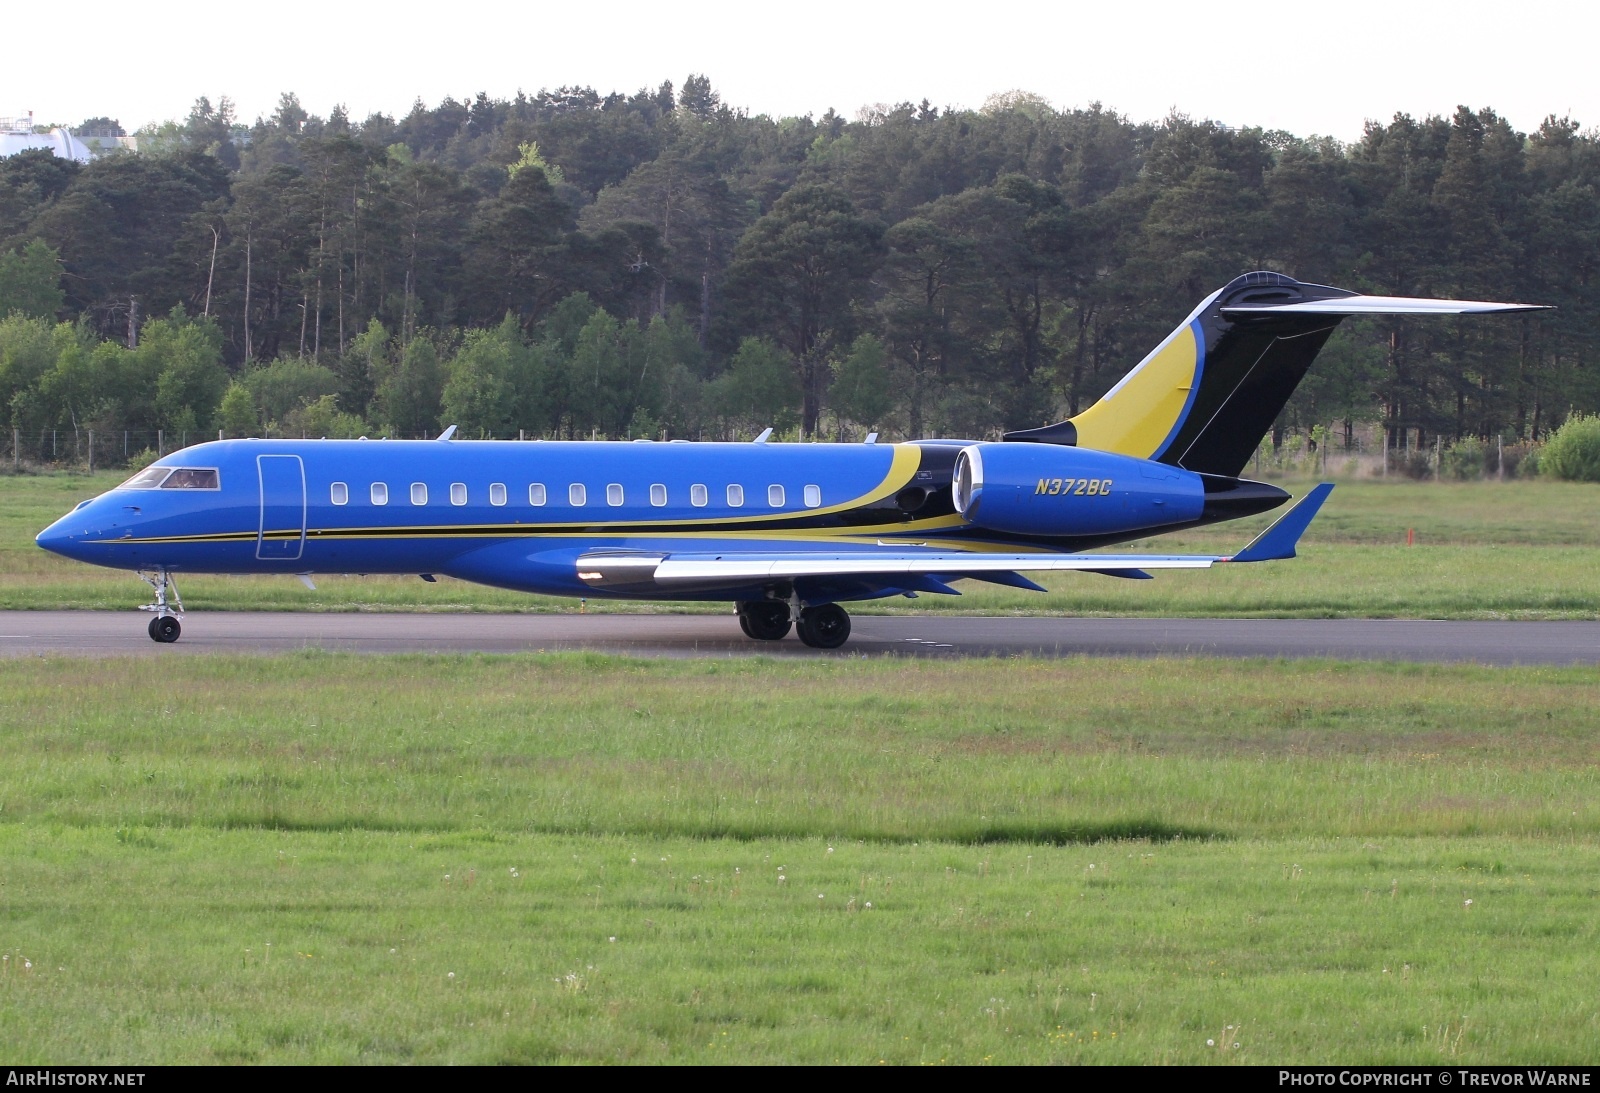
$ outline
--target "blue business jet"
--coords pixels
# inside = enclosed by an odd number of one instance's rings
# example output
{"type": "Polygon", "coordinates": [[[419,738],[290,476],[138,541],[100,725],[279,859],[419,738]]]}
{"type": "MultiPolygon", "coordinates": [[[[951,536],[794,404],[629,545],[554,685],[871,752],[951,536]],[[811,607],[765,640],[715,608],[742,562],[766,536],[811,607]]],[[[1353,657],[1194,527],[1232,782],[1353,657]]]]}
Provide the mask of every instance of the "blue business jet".
{"type": "Polygon", "coordinates": [[[168,455],[101,496],[83,503],[37,535],[40,547],[80,561],[137,572],[154,590],[149,635],[158,642],[177,641],[183,612],[173,576],[180,573],[279,573],[309,579],[315,572],[437,574],[525,592],[595,598],[734,601],[742,630],[752,639],[778,641],[793,628],[809,647],[837,648],[851,633],[844,602],[918,593],[956,594],[951,582],[971,579],[1042,591],[1024,572],[1072,570],[1147,579],[1151,571],[1292,558],[1298,540],[1333,486],[1319,484],[1245,548],[1232,556],[1086,553],[1122,542],[1260,513],[1288,500],[1285,490],[1238,477],[1338,321],[1352,315],[1493,313],[1537,310],[1530,305],[1367,296],[1260,271],[1242,276],[1212,295],[1099,401],[1067,422],[1005,434],[999,442],[931,440],[892,444],[739,443],[458,441],[453,427],[436,441],[231,440],[200,444],[168,455]]]}

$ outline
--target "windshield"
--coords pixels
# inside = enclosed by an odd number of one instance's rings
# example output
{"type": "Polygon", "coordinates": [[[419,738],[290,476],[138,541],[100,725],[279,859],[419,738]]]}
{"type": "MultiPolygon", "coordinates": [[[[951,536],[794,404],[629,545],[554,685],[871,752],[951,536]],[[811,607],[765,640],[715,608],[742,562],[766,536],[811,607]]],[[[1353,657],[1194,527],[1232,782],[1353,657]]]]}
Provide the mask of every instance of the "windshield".
{"type": "Polygon", "coordinates": [[[217,468],[177,468],[161,485],[161,489],[219,489],[219,476],[217,468]]]}
{"type": "Polygon", "coordinates": [[[219,472],[217,468],[199,468],[159,466],[151,466],[139,472],[123,483],[119,488],[126,489],[219,489],[219,472]]]}
{"type": "Polygon", "coordinates": [[[153,489],[159,487],[166,476],[171,473],[172,468],[163,466],[151,466],[142,470],[123,483],[119,488],[130,489],[153,489]]]}

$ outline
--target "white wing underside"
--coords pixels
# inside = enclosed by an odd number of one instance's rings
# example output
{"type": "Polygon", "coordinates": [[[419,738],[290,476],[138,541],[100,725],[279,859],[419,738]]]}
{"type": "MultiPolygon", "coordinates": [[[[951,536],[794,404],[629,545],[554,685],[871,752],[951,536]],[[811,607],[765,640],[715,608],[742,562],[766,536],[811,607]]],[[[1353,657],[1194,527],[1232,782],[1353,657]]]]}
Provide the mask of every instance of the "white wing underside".
{"type": "Polygon", "coordinates": [[[1117,554],[1034,554],[1000,555],[941,552],[909,554],[886,551],[884,556],[854,554],[733,557],[666,556],[652,570],[657,583],[695,583],[708,580],[762,580],[844,576],[884,577],[911,575],[950,575],[1036,571],[1092,571],[1138,569],[1202,569],[1227,558],[1220,556],[1117,554]]]}
{"type": "Polygon", "coordinates": [[[1447,300],[1363,295],[1277,304],[1267,303],[1224,307],[1220,309],[1224,317],[1271,313],[1321,314],[1343,316],[1378,315],[1432,315],[1530,312],[1549,309],[1544,305],[1496,302],[1447,300]]]}

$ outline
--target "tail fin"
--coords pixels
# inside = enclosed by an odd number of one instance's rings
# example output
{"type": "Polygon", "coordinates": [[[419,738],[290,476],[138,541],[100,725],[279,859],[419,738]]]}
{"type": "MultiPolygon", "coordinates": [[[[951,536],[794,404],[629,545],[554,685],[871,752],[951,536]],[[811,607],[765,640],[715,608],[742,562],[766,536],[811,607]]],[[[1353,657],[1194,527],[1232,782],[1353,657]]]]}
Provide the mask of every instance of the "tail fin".
{"type": "Polygon", "coordinates": [[[1068,421],[1040,429],[1007,433],[1005,440],[1072,444],[1159,461],[1201,473],[1236,476],[1247,463],[1340,319],[1350,315],[1483,313],[1540,310],[1536,305],[1363,296],[1340,288],[1302,283],[1281,274],[1256,271],[1239,277],[1211,296],[1099,401],[1068,421]]]}

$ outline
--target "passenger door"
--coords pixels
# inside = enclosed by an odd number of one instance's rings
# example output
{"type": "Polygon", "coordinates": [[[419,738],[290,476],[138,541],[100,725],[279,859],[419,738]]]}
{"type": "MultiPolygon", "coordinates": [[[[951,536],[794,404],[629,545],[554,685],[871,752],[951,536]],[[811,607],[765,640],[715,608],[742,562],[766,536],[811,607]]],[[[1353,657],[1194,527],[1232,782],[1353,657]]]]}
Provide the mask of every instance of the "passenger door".
{"type": "Polygon", "coordinates": [[[294,455],[260,455],[257,460],[260,489],[260,520],[256,555],[257,559],[291,561],[301,558],[306,534],[306,490],[302,459],[294,455]]]}

